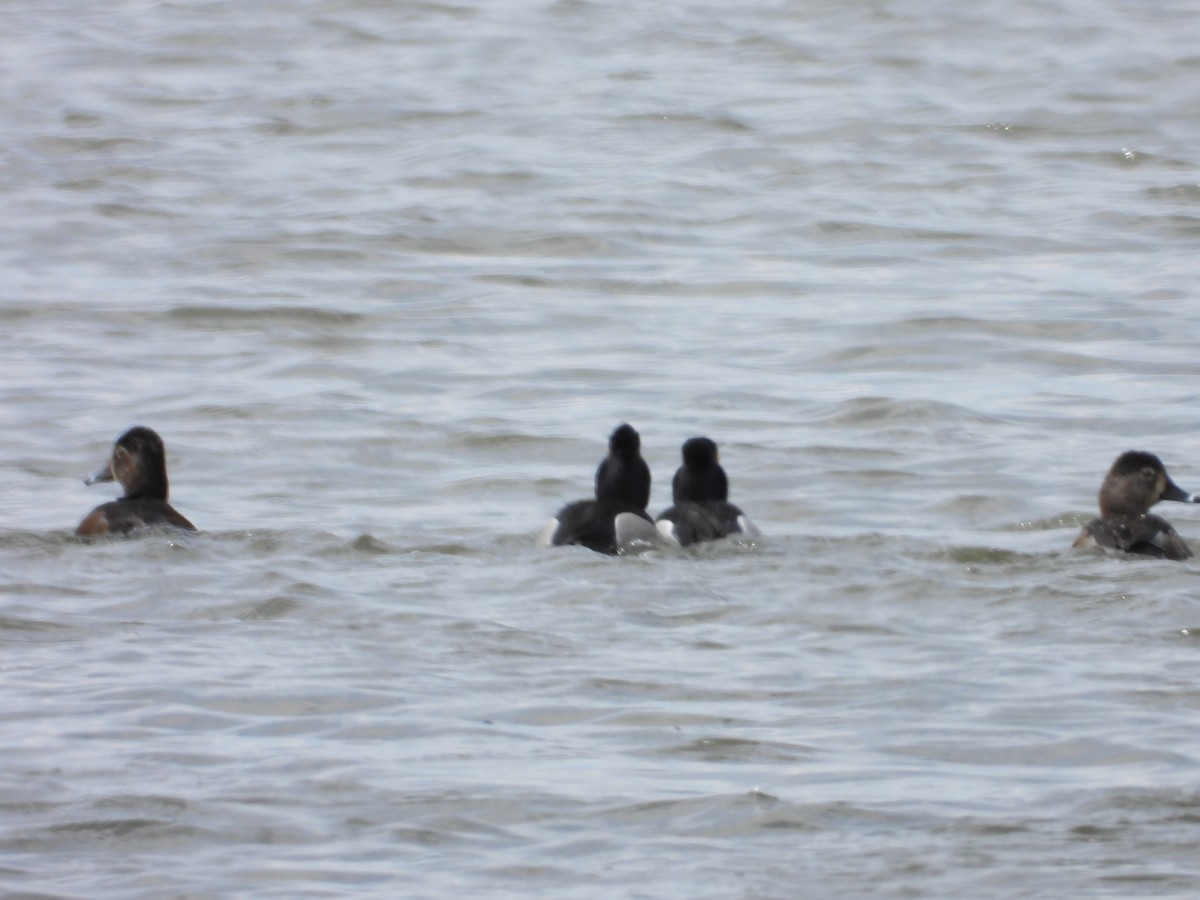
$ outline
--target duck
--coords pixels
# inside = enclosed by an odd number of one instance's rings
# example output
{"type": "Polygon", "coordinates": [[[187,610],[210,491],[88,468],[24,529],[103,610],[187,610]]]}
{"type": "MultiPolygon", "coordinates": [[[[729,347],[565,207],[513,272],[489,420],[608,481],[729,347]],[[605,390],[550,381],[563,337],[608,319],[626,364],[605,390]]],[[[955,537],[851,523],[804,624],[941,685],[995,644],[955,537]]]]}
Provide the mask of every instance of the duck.
{"type": "Polygon", "coordinates": [[[672,484],[673,504],[656,518],[656,528],[670,540],[682,546],[724,538],[736,534],[757,538],[761,533],[740,508],[728,501],[729,488],[727,475],[720,463],[718,445],[708,437],[700,436],[687,439],[681,446],[682,464],[676,472],[672,484]]]}
{"type": "Polygon", "coordinates": [[[1172,481],[1159,457],[1146,451],[1127,451],[1117,457],[1105,477],[1099,492],[1100,516],[1083,527],[1073,546],[1084,549],[1112,549],[1132,554],[1183,561],[1193,555],[1187,544],[1164,518],[1149,513],[1149,509],[1161,500],[1200,504],[1200,495],[1187,493],[1172,481]]]}
{"type": "Polygon", "coordinates": [[[595,479],[594,498],[567,503],[555,516],[548,530],[551,546],[581,545],[599,553],[616,555],[619,551],[615,522],[617,515],[627,514],[652,523],[646,508],[650,500],[651,476],[649,466],[641,455],[641,441],[639,433],[628,423],[623,423],[612,432],[609,439],[608,452],[597,468],[595,479]]]}
{"type": "Polygon", "coordinates": [[[168,503],[169,486],[166,469],[164,442],[155,431],[145,426],[136,426],[129,429],[116,440],[109,458],[101,468],[84,480],[85,485],[116,481],[124,490],[124,496],[96,507],[80,523],[75,532],[76,536],[87,537],[128,534],[137,529],[156,526],[169,526],[188,531],[197,531],[196,527],[168,503]]]}

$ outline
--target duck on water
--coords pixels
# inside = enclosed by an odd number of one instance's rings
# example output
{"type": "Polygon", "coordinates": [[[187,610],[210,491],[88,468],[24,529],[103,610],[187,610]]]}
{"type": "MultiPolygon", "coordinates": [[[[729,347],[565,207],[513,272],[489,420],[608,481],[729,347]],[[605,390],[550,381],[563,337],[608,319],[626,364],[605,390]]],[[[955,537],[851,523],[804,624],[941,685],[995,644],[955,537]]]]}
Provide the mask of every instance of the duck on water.
{"type": "Polygon", "coordinates": [[[580,545],[601,553],[617,554],[619,547],[615,523],[617,516],[624,514],[652,522],[646,510],[650,496],[651,476],[649,467],[641,455],[641,445],[639,433],[630,424],[621,424],[610,436],[608,453],[598,466],[595,478],[595,498],[568,503],[557,513],[548,530],[548,543],[555,546],[580,545]]]}
{"type": "Polygon", "coordinates": [[[1102,548],[1159,558],[1182,560],[1190,558],[1193,552],[1165,518],[1149,513],[1150,508],[1162,500],[1190,503],[1200,503],[1200,496],[1186,492],[1173,482],[1158,456],[1144,451],[1127,451],[1118,457],[1106,475],[1099,492],[1100,516],[1083,527],[1073,546],[1084,549],[1102,548]]]}
{"type": "Polygon", "coordinates": [[[127,534],[137,529],[158,526],[168,526],[195,532],[195,526],[168,503],[169,485],[167,476],[164,444],[158,434],[148,427],[137,426],[128,430],[118,438],[106,463],[84,481],[86,485],[115,481],[123,487],[124,496],[96,507],[77,527],[75,534],[84,537],[127,534]]]}
{"type": "Polygon", "coordinates": [[[617,517],[618,544],[628,546],[635,542],[655,544],[665,540],[671,545],[686,546],[736,535],[752,538],[761,537],[761,532],[739,507],[728,501],[728,478],[719,461],[719,452],[716,443],[707,437],[693,437],[684,442],[681,448],[682,464],[676,472],[672,483],[673,505],[659,515],[652,530],[641,518],[626,514],[617,517]]]}

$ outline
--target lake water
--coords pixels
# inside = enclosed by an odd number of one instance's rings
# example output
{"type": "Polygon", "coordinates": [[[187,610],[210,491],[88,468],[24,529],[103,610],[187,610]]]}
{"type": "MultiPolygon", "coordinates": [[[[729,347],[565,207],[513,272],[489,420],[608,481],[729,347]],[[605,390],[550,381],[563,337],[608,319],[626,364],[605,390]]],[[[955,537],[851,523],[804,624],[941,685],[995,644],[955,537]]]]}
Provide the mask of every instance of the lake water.
{"type": "MultiPolygon", "coordinates": [[[[8,5],[0,38],[0,495],[0,889],[36,897],[825,897],[1196,896],[1200,884],[1200,564],[1094,557],[1069,547],[1113,458],[1127,448],[1157,451],[1180,486],[1200,491],[1200,304],[1200,8],[1185,2],[661,2],[57,2],[8,5]],[[666,507],[682,440],[703,433],[718,441],[737,501],[765,532],[761,542],[612,558],[536,542],[557,507],[588,494],[610,430],[624,420],[638,427],[654,477],[652,508],[666,507]],[[85,544],[70,532],[113,488],[80,483],[131,424],[151,425],[167,440],[173,502],[202,532],[85,544]]],[[[1200,511],[1167,503],[1160,510],[1197,546],[1200,511]]]]}

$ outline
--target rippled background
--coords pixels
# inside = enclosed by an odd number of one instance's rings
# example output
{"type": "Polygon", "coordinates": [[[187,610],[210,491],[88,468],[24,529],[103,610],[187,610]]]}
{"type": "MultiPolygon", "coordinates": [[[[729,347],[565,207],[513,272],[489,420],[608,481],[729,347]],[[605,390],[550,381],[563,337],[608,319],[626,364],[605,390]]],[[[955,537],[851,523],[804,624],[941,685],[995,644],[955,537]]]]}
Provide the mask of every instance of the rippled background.
{"type": "MultiPolygon", "coordinates": [[[[1129,447],[1157,451],[1182,487],[1198,491],[1200,175],[1200,10],[1185,2],[662,2],[60,2],[8,6],[0,36],[0,497],[0,886],[45,897],[278,896],[1193,896],[1200,891],[1199,565],[1093,557],[1069,549],[1111,459],[1129,447]],[[609,431],[622,420],[639,427],[662,509],[683,439],[704,433],[719,441],[735,499],[766,532],[761,544],[619,558],[537,546],[537,534],[561,503],[587,495],[609,431]],[[70,531],[113,488],[80,484],[133,423],[152,425],[167,439],[174,503],[203,533],[83,544],[70,531]]],[[[1200,520],[1191,506],[1161,509],[1196,546],[1200,520]]]]}

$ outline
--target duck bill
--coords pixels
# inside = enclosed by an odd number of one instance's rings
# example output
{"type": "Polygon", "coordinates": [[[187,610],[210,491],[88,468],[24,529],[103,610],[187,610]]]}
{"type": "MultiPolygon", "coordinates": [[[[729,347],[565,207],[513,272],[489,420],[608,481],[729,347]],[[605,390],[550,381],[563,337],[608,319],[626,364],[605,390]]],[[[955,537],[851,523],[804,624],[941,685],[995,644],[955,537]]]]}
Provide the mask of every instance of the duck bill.
{"type": "Polygon", "coordinates": [[[96,483],[113,482],[114,478],[110,462],[105,465],[84,479],[84,483],[89,486],[96,483]]]}
{"type": "Polygon", "coordinates": [[[1190,494],[1184,491],[1169,478],[1167,478],[1165,488],[1163,493],[1161,499],[1189,503],[1200,503],[1200,495],[1194,494],[1190,494]]]}

